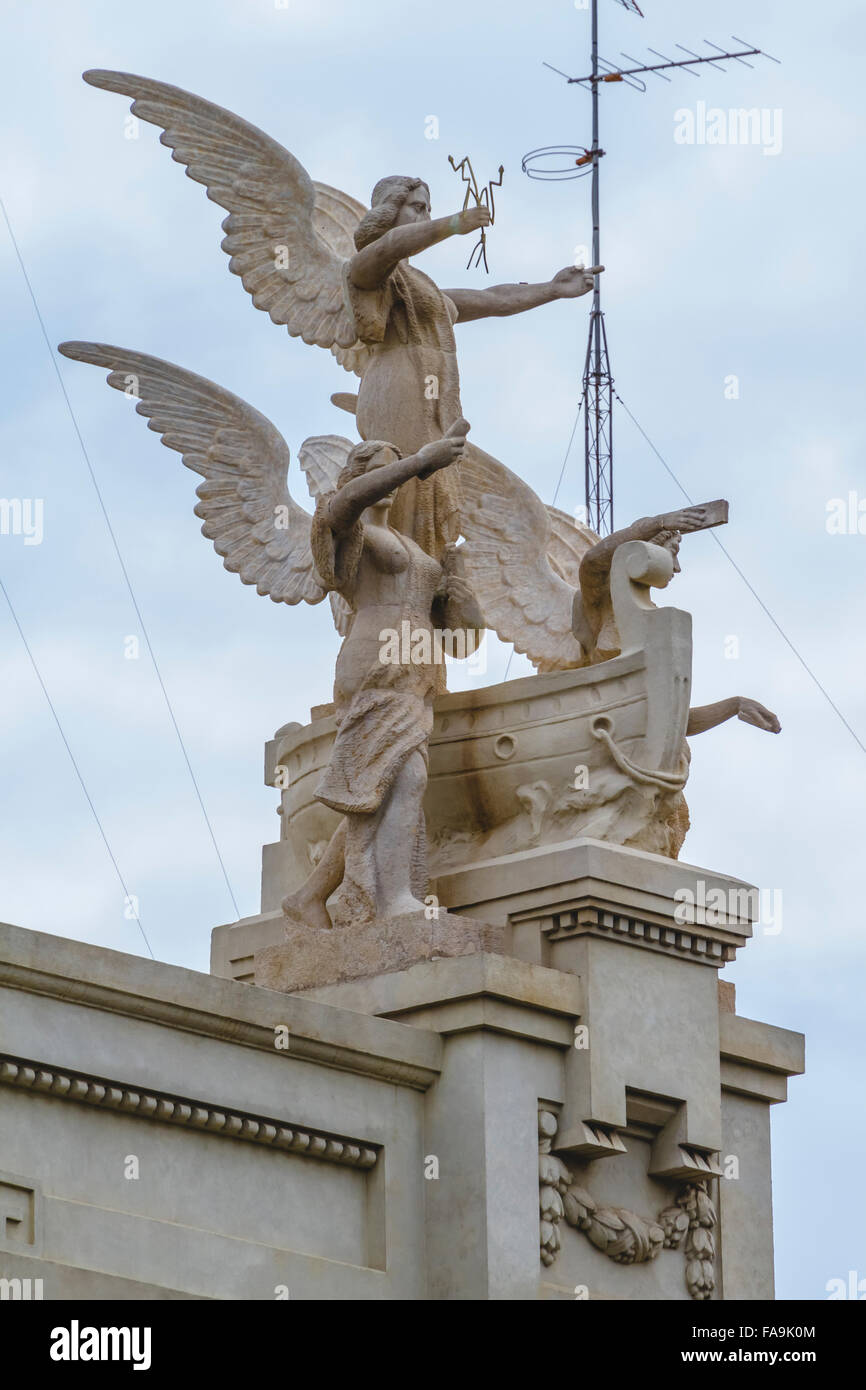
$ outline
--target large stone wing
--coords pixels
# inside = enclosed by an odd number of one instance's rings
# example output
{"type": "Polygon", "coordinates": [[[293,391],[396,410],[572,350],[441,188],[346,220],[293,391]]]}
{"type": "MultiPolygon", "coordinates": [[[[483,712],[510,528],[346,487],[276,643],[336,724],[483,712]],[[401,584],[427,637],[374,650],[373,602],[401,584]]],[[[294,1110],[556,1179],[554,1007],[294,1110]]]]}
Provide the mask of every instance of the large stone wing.
{"type": "Polygon", "coordinates": [[[548,559],[554,571],[574,589],[579,588],[579,571],[580,563],[587,551],[602,538],[586,524],[574,520],[569,514],[553,506],[545,505],[551,529],[547,552],[548,559]]]}
{"type": "Polygon", "coordinates": [[[342,436],[327,435],[309,437],[302,444],[298,452],[299,467],[305,476],[310,496],[315,500],[337,489],[340,475],[346,465],[353,446],[351,441],[342,436]]]}
{"type": "MultiPolygon", "coordinates": [[[[344,192],[319,182],[314,182],[315,200],[313,223],[317,232],[342,262],[348,261],[355,254],[354,231],[367,210],[363,205],[344,192]]],[[[344,369],[361,377],[372,356],[371,349],[359,340],[349,347],[333,344],[330,350],[344,369]]]]}
{"type": "MultiPolygon", "coordinates": [[[[208,197],[230,212],[222,225],[226,235],[221,245],[230,258],[229,269],[238,275],[256,307],[268,313],[272,321],[307,343],[348,353],[359,346],[343,300],[342,265],[347,255],[334,249],[336,244],[355,252],[350,233],[365,210],[361,204],[327,185],[315,185],[296,158],[261,130],[219,106],[169,84],[121,72],[91,69],[83,75],[88,84],[133,97],[131,110],[138,118],[162,127],[161,143],[167,145],[192,179],[206,186],[208,197]]],[[[350,356],[345,365],[353,371],[356,361],[350,356]]]]}
{"type": "Polygon", "coordinates": [[[570,669],[584,664],[585,654],[572,632],[572,608],[580,557],[596,538],[586,527],[580,531],[566,514],[545,506],[531,488],[503,465],[470,443],[459,467],[464,500],[462,528],[466,543],[461,547],[467,577],[489,624],[503,640],[512,642],[517,651],[527,655],[539,671],[570,669]]]}
{"type": "Polygon", "coordinates": [[[109,369],[108,384],[127,395],[140,398],[135,411],[147,418],[149,428],[161,434],[164,445],[181,453],[185,465],[202,476],[195,513],[203,520],[202,533],[212,541],[226,568],[275,602],[316,604],[326,593],[316,574],[310,544],[311,516],[292,500],[287,485],[289,450],[278,430],[262,415],[238,397],[210,381],[163,360],[123,348],[88,342],[66,342],[59,346],[65,356],[109,369]]]}

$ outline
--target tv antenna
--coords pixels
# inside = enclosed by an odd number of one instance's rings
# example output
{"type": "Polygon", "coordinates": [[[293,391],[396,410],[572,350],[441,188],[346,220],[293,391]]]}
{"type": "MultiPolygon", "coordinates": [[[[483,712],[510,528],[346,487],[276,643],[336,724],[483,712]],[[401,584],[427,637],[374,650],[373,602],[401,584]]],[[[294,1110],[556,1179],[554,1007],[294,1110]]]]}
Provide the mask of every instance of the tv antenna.
{"type": "MultiPolygon", "coordinates": [[[[682,57],[671,58],[653,49],[647,49],[655,61],[643,62],[621,51],[625,63],[610,63],[598,54],[598,0],[591,0],[591,71],[583,77],[572,77],[548,63],[544,64],[569,82],[590,91],[592,100],[592,141],[590,146],[545,146],[523,155],[522,168],[529,177],[549,181],[563,181],[591,174],[593,235],[591,265],[601,265],[599,165],[605,154],[599,143],[599,94],[602,84],[625,84],[642,93],[646,91],[648,74],[670,83],[669,72],[683,71],[698,79],[705,64],[726,73],[725,63],[735,62],[751,68],[750,58],[764,57],[774,62],[780,61],[764,51],[732,35],[735,49],[726,49],[702,39],[706,52],[696,52],[676,43],[682,57]]],[[[581,405],[584,412],[586,521],[600,535],[613,531],[613,386],[604,316],[601,306],[600,275],[595,278],[582,386],[581,405]]],[[[617,0],[626,10],[639,17],[645,17],[636,0],[617,0]]]]}

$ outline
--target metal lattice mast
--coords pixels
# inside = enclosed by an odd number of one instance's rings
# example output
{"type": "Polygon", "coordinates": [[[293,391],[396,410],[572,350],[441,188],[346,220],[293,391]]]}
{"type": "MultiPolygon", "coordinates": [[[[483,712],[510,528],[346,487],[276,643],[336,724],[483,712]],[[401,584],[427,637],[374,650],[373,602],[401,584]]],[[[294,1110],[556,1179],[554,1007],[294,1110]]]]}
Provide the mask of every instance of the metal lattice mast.
{"type": "MultiPolygon", "coordinates": [[[[585,491],[587,523],[602,536],[613,531],[613,469],[612,404],[613,382],[610,370],[606,331],[601,304],[601,276],[595,277],[583,381],[583,396],[585,452],[585,491]]],[[[601,265],[600,220],[599,69],[598,46],[598,0],[592,0],[592,87],[592,193],[591,197],[593,232],[591,265],[601,265]]]]}

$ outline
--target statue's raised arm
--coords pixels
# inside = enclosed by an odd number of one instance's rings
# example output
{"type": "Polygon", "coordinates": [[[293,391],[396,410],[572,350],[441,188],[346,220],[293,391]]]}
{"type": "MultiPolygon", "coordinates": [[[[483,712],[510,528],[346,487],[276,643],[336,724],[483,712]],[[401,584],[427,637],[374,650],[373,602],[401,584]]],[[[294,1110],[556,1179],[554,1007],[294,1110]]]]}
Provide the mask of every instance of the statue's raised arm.
{"type": "MultiPolygon", "coordinates": [[[[419,177],[389,176],[375,184],[369,210],[354,197],[313,179],[294,155],[256,126],[216,104],[170,84],[122,72],[91,69],[84,77],[92,86],[131,97],[134,115],[163,129],[160,138],[193,180],[204,185],[209,198],[227,210],[222,246],[254,305],[298,339],[330,350],[345,369],[361,377],[358,394],[336,393],[334,401],[356,414],[360,438],[389,440],[407,458],[444,435],[462,415],[454,323],[486,316],[515,314],[552,300],[586,294],[602,267],[565,268],[546,283],[445,291],[409,260],[447,237],[474,233],[490,218],[486,208],[471,208],[434,220],[427,183],[419,177]]],[[[515,477],[496,460],[469,443],[458,468],[406,480],[395,498],[391,524],[437,558],[466,531],[462,514],[464,497],[484,492],[503,501],[514,494],[515,477]]],[[[550,550],[537,555],[544,587],[549,586],[563,535],[567,552],[576,540],[556,513],[539,530],[549,532],[550,550]]]]}

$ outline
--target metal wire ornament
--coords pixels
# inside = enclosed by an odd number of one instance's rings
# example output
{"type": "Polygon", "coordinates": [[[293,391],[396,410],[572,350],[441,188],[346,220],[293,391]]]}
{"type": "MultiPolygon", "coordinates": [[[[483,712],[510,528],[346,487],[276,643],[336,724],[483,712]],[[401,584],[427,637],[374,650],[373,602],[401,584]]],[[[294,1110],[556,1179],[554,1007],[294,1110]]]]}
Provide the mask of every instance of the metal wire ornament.
{"type": "Polygon", "coordinates": [[[596,151],[582,146],[549,146],[535,149],[524,155],[521,162],[522,171],[532,179],[544,181],[560,181],[579,178],[592,173],[595,154],[601,159],[606,152],[600,149],[596,151]]]}
{"type": "MultiPolygon", "coordinates": [[[[448,160],[453,170],[459,173],[466,186],[463,211],[468,207],[473,197],[475,206],[487,208],[490,214],[490,226],[494,224],[495,216],[494,188],[502,186],[504,166],[499,165],[498,178],[490,180],[484,188],[480,189],[469,157],[465,156],[459,163],[455,162],[454,157],[449,155],[448,160]]],[[[486,228],[481,227],[479,239],[470,255],[466,269],[483,264],[485,272],[489,274],[486,250],[486,228]]]]}

